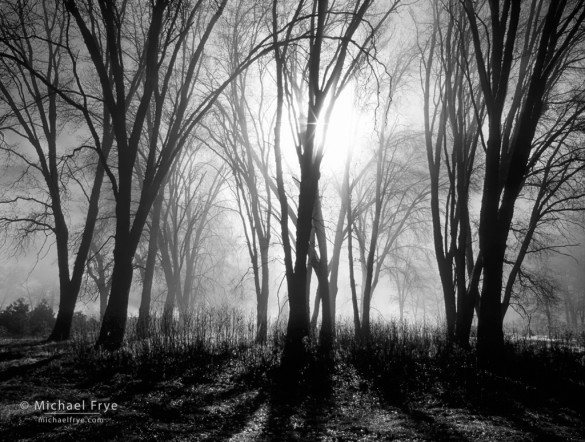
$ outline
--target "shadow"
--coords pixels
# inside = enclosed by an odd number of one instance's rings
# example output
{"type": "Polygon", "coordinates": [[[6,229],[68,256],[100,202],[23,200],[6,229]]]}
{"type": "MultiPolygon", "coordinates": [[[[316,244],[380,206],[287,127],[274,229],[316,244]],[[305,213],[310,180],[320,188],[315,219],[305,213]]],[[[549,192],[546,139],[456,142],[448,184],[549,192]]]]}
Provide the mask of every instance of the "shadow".
{"type": "Polygon", "coordinates": [[[228,440],[235,435],[243,432],[252,422],[255,414],[266,401],[266,397],[263,393],[258,393],[238,402],[227,415],[223,415],[221,420],[209,434],[201,440],[206,441],[228,440]]]}
{"type": "Polygon", "coordinates": [[[69,342],[47,342],[46,340],[38,338],[24,338],[22,339],[16,339],[0,340],[0,361],[21,358],[37,351],[52,351],[56,349],[69,346],[69,342]]]}
{"type": "Polygon", "coordinates": [[[10,349],[15,348],[33,347],[38,345],[45,344],[47,340],[40,338],[12,338],[4,340],[0,343],[0,351],[6,348],[10,349]]]}
{"type": "MultiPolygon", "coordinates": [[[[118,440],[128,440],[128,436],[122,436],[128,432],[128,425],[109,421],[102,424],[80,424],[76,425],[72,424],[47,423],[38,421],[39,416],[34,416],[22,421],[15,423],[4,424],[0,430],[0,440],[6,440],[51,441],[84,441],[107,440],[115,441],[118,440]]],[[[149,440],[147,437],[141,440],[149,440]]]]}
{"type": "MultiPolygon", "coordinates": [[[[164,386],[153,389],[152,393],[156,399],[142,404],[141,409],[146,419],[157,423],[157,436],[165,439],[174,439],[184,434],[189,440],[214,441],[228,440],[233,436],[246,432],[249,428],[254,426],[255,415],[267,402],[267,395],[264,389],[258,387],[254,382],[248,383],[249,374],[245,371],[234,376],[222,374],[218,373],[213,380],[201,380],[197,383],[186,384],[181,387],[171,388],[164,386]]],[[[189,375],[186,379],[192,379],[189,375]]]]}
{"type": "Polygon", "coordinates": [[[513,423],[515,427],[535,441],[564,441],[571,437],[564,433],[571,428],[580,428],[579,439],[585,440],[585,404],[582,399],[585,395],[585,389],[583,385],[550,375],[530,380],[519,379],[511,376],[496,375],[492,373],[486,373],[481,378],[481,387],[484,393],[478,406],[481,411],[503,417],[513,423]],[[541,417],[536,420],[534,416],[541,417]]]}
{"type": "Polygon", "coordinates": [[[261,440],[318,440],[326,435],[331,414],[335,407],[335,402],[333,394],[333,378],[334,370],[333,363],[319,358],[312,360],[300,371],[290,370],[281,367],[274,372],[270,389],[268,409],[268,416],[261,440]]]}
{"type": "Polygon", "coordinates": [[[378,366],[377,361],[369,360],[365,354],[361,359],[352,361],[358,375],[372,384],[369,394],[378,396],[380,400],[380,406],[390,414],[396,413],[396,418],[399,423],[394,430],[400,433],[406,432],[406,434],[395,434],[391,425],[384,437],[392,439],[405,437],[410,440],[409,438],[438,441],[470,441],[470,439],[454,426],[439,420],[428,411],[411,404],[412,388],[406,367],[400,367],[400,371],[395,373],[383,364],[378,366]]]}
{"type": "Polygon", "coordinates": [[[62,355],[53,355],[53,356],[46,358],[40,360],[33,363],[27,364],[16,365],[8,368],[0,373],[0,382],[6,381],[14,377],[26,375],[29,372],[35,369],[45,366],[49,364],[53,361],[60,358],[62,355]]]}
{"type": "MultiPolygon", "coordinates": [[[[526,419],[525,415],[517,414],[508,416],[509,420],[532,441],[539,442],[562,442],[570,439],[558,429],[560,428],[555,425],[551,426],[551,423],[545,420],[535,424],[526,419]]],[[[579,440],[585,440],[585,427],[582,426],[579,436],[579,440]]],[[[562,423],[558,421],[556,422],[561,428],[563,424],[569,424],[574,425],[574,422],[566,422],[562,423]]],[[[556,420],[560,417],[557,415],[556,420]]]]}
{"type": "MultiPolygon", "coordinates": [[[[52,389],[50,398],[70,397],[77,399],[87,396],[104,398],[120,404],[119,412],[104,414],[104,423],[85,425],[39,423],[40,414],[11,412],[0,422],[0,440],[95,440],[97,430],[102,440],[242,440],[246,441],[381,440],[431,440],[469,441],[490,437],[514,436],[518,440],[556,441],[585,439],[583,417],[576,412],[576,399],[584,390],[577,384],[562,384],[565,380],[541,380],[538,385],[549,383],[550,387],[538,389],[514,376],[507,377],[457,368],[461,364],[436,360],[410,362],[406,359],[368,357],[368,352],[332,359],[316,352],[295,370],[262,363],[257,365],[225,356],[200,354],[179,359],[151,361],[144,369],[130,369],[112,359],[105,372],[94,368],[100,382],[84,384],[89,368],[59,361],[57,369],[49,365],[59,354],[32,362],[22,359],[23,365],[0,372],[0,380],[23,375],[16,384],[36,383],[40,375],[44,380],[60,371],[59,380],[66,382],[52,389]],[[560,385],[571,392],[553,392],[560,385]],[[108,378],[105,373],[117,374],[108,378]]],[[[49,354],[38,344],[28,343],[21,347],[13,346],[10,352],[39,356],[49,354]]],[[[47,398],[47,391],[31,388],[29,397],[47,398]]]]}
{"type": "Polygon", "coordinates": [[[460,441],[465,442],[474,440],[464,435],[458,430],[452,426],[438,420],[429,413],[421,409],[402,406],[401,409],[408,421],[403,425],[407,428],[411,430],[416,434],[417,438],[421,438],[436,441],[460,441]]]}
{"type": "Polygon", "coordinates": [[[370,380],[374,390],[381,398],[382,406],[390,410],[399,410],[405,420],[402,425],[412,431],[412,437],[434,440],[473,440],[482,428],[474,426],[474,422],[480,422],[497,432],[502,430],[502,438],[508,430],[521,434],[529,440],[546,441],[585,440],[584,412],[585,404],[582,399],[585,395],[585,387],[562,376],[537,376],[545,372],[534,366],[528,375],[510,370],[506,373],[483,371],[477,372],[442,361],[430,361],[421,372],[407,360],[377,360],[364,354],[352,360],[352,364],[362,378],[370,380]],[[441,410],[447,408],[451,414],[445,414],[441,410]],[[466,423],[468,417],[473,419],[466,423]]]}
{"type": "Polygon", "coordinates": [[[7,351],[3,352],[0,352],[0,362],[5,362],[18,359],[21,359],[25,357],[25,353],[21,352],[7,351]]]}
{"type": "MultiPolygon", "coordinates": [[[[0,440],[166,440],[188,440],[221,441],[243,432],[254,418],[254,414],[267,403],[267,395],[261,388],[251,389],[241,380],[246,378],[246,373],[230,378],[228,387],[216,389],[202,394],[193,388],[201,385],[185,385],[173,387],[172,384],[176,379],[157,385],[145,394],[132,397],[125,395],[126,399],[120,403],[113,395],[111,400],[118,403],[120,408],[118,412],[110,412],[102,415],[103,422],[78,425],[70,423],[48,423],[38,420],[44,415],[40,413],[22,415],[18,413],[0,424],[0,440]]],[[[217,387],[217,383],[209,382],[209,386],[217,387]]]]}

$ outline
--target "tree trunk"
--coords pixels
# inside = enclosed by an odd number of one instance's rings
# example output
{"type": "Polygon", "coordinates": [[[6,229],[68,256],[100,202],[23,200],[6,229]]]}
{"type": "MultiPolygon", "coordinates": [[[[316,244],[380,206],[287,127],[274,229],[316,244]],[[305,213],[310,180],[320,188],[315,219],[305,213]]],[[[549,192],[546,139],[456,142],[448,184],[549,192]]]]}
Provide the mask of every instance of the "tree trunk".
{"type": "Polygon", "coordinates": [[[349,274],[352,302],[354,325],[354,331],[356,338],[361,338],[361,326],[356,287],[353,260],[352,228],[351,211],[351,206],[349,202],[349,195],[348,197],[348,209],[347,213],[348,223],[348,252],[349,274]]]}
{"type": "MultiPolygon", "coordinates": [[[[336,324],[336,299],[338,291],[338,281],[341,251],[343,244],[345,231],[344,227],[347,209],[346,198],[342,193],[341,198],[341,206],[336,226],[336,229],[333,246],[333,251],[329,267],[330,267],[329,288],[331,319],[331,327],[335,332],[336,324]]],[[[345,172],[349,175],[349,168],[347,168],[345,172]]]]}
{"type": "Polygon", "coordinates": [[[109,290],[107,286],[106,286],[98,288],[99,292],[100,318],[100,322],[104,320],[103,319],[107,305],[109,290]]]}
{"type": "Polygon", "coordinates": [[[126,248],[122,244],[114,250],[114,267],[112,275],[112,282],[110,298],[103,318],[102,325],[96,347],[112,351],[121,347],[123,341],[127,319],[127,313],[129,297],[133,274],[132,261],[133,254],[126,248]]]}
{"type": "Polygon", "coordinates": [[[99,337],[95,347],[107,350],[115,350],[121,347],[125,333],[129,296],[133,275],[133,268],[132,264],[134,255],[138,242],[133,244],[130,237],[130,216],[132,180],[131,174],[125,175],[120,171],[133,169],[125,163],[130,159],[120,153],[119,166],[120,170],[119,185],[119,191],[116,203],[116,226],[115,245],[113,254],[114,264],[112,274],[112,282],[108,304],[103,319],[99,337]]]}
{"type": "Polygon", "coordinates": [[[480,255],[476,261],[469,277],[468,287],[462,305],[458,309],[456,318],[455,337],[456,342],[461,348],[469,349],[470,345],[469,341],[473,319],[479,297],[479,285],[483,267],[483,261],[480,255]]]}
{"type": "MultiPolygon", "coordinates": [[[[296,255],[294,271],[289,298],[289,318],[287,328],[287,336],[283,356],[283,365],[294,369],[304,360],[306,353],[304,339],[309,337],[310,331],[310,321],[309,300],[307,288],[307,260],[312,227],[313,212],[317,192],[318,178],[315,174],[312,158],[307,155],[302,169],[299,198],[299,204],[297,224],[296,255]]],[[[314,127],[308,130],[314,131],[314,127]]],[[[313,142],[312,138],[309,142],[313,142]]]]}
{"type": "Polygon", "coordinates": [[[313,334],[316,332],[316,328],[320,311],[321,300],[321,296],[320,291],[318,285],[316,292],[313,307],[312,315],[310,324],[311,330],[313,334]]]}
{"type": "Polygon", "coordinates": [[[349,276],[353,312],[354,332],[356,339],[359,339],[361,335],[361,326],[358,303],[353,260],[353,219],[351,201],[351,194],[349,182],[349,172],[351,157],[351,150],[348,150],[348,152],[345,164],[342,189],[342,197],[344,200],[346,208],[348,243],[348,254],[349,276]]]}
{"type": "Polygon", "coordinates": [[[180,289],[177,283],[177,276],[174,274],[172,274],[172,279],[167,281],[168,292],[163,310],[162,321],[162,325],[164,333],[168,334],[172,329],[175,305],[176,305],[177,295],[180,289]]]}
{"type": "Polygon", "coordinates": [[[501,144],[499,121],[490,120],[490,130],[486,160],[486,172],[484,180],[484,188],[480,218],[479,234],[480,248],[483,259],[483,282],[478,319],[478,340],[477,344],[479,361],[483,364],[490,364],[499,360],[503,350],[504,343],[501,316],[501,298],[504,254],[505,254],[506,237],[501,228],[499,221],[499,151],[501,144]]]}
{"type": "Polygon", "coordinates": [[[144,338],[148,335],[150,324],[150,310],[152,287],[158,249],[158,241],[160,220],[163,198],[162,189],[153,204],[152,217],[152,222],[149,237],[149,244],[145,268],[141,301],[136,329],[137,337],[144,338]]]}
{"type": "Polygon", "coordinates": [[[65,286],[60,286],[60,298],[59,307],[54,327],[51,334],[48,339],[48,341],[62,341],[70,338],[71,327],[77,298],[77,294],[71,292],[70,283],[65,286]]]}
{"type": "Polygon", "coordinates": [[[260,244],[262,276],[261,289],[257,301],[257,321],[256,342],[262,344],[266,343],[268,330],[267,329],[268,320],[267,319],[268,302],[269,294],[269,281],[268,258],[268,244],[266,240],[266,244],[260,244]]]}
{"type": "Polygon", "coordinates": [[[473,294],[468,294],[464,302],[457,312],[455,328],[455,342],[461,347],[465,349],[469,349],[470,345],[469,341],[475,308],[475,301],[477,298],[478,291],[476,287],[473,294]]]}
{"type": "Polygon", "coordinates": [[[256,334],[256,342],[260,344],[265,344],[267,340],[268,328],[267,312],[268,308],[268,298],[267,293],[263,291],[257,303],[257,317],[256,321],[257,325],[256,334]]]}
{"type": "Polygon", "coordinates": [[[324,223],[321,204],[321,197],[318,195],[316,199],[315,206],[314,228],[318,242],[320,259],[318,265],[317,274],[319,282],[319,292],[322,303],[322,320],[320,336],[320,343],[322,348],[327,352],[331,350],[335,335],[334,324],[334,320],[332,317],[332,303],[330,295],[327,246],[326,235],[324,228],[324,223]]]}
{"type": "Polygon", "coordinates": [[[504,344],[501,311],[501,306],[502,274],[503,276],[501,262],[490,262],[491,257],[484,255],[484,262],[485,260],[483,286],[481,296],[480,308],[478,318],[478,342],[477,344],[479,361],[489,365],[494,362],[497,362],[501,356],[504,344]]]}
{"type": "Polygon", "coordinates": [[[68,243],[69,233],[61,208],[60,199],[57,186],[52,192],[53,215],[55,220],[55,231],[59,276],[60,292],[59,309],[56,322],[53,330],[48,339],[50,341],[60,341],[69,339],[71,323],[78,293],[71,284],[69,273],[69,254],[68,243]]]}

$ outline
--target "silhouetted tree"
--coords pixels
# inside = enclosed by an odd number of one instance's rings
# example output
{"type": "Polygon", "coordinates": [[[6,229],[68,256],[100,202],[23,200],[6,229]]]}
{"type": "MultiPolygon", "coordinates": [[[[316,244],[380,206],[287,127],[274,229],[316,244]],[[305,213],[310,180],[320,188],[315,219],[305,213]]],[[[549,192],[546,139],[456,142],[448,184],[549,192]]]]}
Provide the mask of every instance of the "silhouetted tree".
{"type": "MultiPolygon", "coordinates": [[[[513,223],[516,203],[527,182],[527,176],[535,165],[562,141],[564,131],[554,131],[539,149],[538,144],[544,116],[548,110],[556,108],[555,103],[570,85],[572,70],[581,58],[585,33],[585,4],[581,2],[544,2],[537,0],[526,2],[492,0],[481,6],[466,0],[464,6],[469,22],[481,91],[485,102],[488,126],[485,148],[484,178],[479,227],[479,243],[483,272],[483,280],[478,321],[478,349],[481,360],[487,363],[497,361],[503,347],[502,314],[502,295],[506,247],[513,223]]],[[[582,106],[570,106],[569,115],[561,113],[562,127],[584,112],[582,106]]]]}
{"type": "Polygon", "coordinates": [[[435,249],[443,287],[448,331],[462,346],[467,346],[474,307],[479,307],[478,345],[483,362],[496,361],[503,344],[502,323],[517,276],[538,230],[562,221],[563,214],[579,209],[582,193],[575,190],[575,180],[583,166],[583,155],[576,145],[575,128],[584,110],[578,97],[583,93],[582,83],[574,76],[583,48],[583,4],[562,2],[547,7],[543,2],[490,1],[481,5],[466,1],[434,6],[434,23],[424,59],[425,128],[428,160],[432,186],[431,203],[435,249]],[[472,219],[470,196],[474,187],[482,192],[477,224],[472,219]],[[473,250],[473,225],[477,225],[478,248],[473,250]],[[516,208],[519,197],[528,203],[516,208]]]}
{"type": "Polygon", "coordinates": [[[425,140],[431,185],[431,211],[435,254],[442,286],[448,337],[455,340],[463,347],[469,347],[469,336],[480,283],[481,261],[473,246],[473,234],[470,210],[470,200],[480,178],[477,165],[482,138],[481,128],[485,118],[485,107],[483,97],[478,86],[477,71],[468,43],[471,37],[464,10],[458,2],[448,2],[444,4],[435,3],[432,8],[433,20],[431,35],[423,50],[423,87],[425,116],[425,140]]]}
{"type": "Polygon", "coordinates": [[[387,101],[385,113],[381,119],[383,127],[376,131],[375,147],[372,153],[371,170],[355,188],[361,193],[362,209],[354,215],[353,228],[357,240],[362,272],[362,287],[361,336],[368,339],[370,331],[370,314],[372,297],[388,258],[399,242],[399,238],[407,232],[415,230],[421,223],[426,207],[425,201],[428,195],[427,177],[420,169],[420,161],[412,138],[407,134],[391,134],[387,125],[389,104],[387,101]]]}
{"type": "MultiPolygon", "coordinates": [[[[283,358],[283,365],[292,367],[301,362],[305,353],[303,339],[308,338],[310,329],[309,300],[307,286],[307,263],[318,193],[321,163],[323,156],[323,138],[326,134],[326,128],[336,100],[363,61],[374,49],[375,38],[382,25],[393,11],[398,2],[384,5],[382,14],[369,16],[375,2],[368,0],[351,2],[338,9],[340,5],[321,0],[306,2],[302,0],[297,3],[289,17],[282,18],[284,14],[277,0],[273,4],[273,25],[277,86],[277,110],[275,136],[275,154],[277,165],[277,180],[281,210],[281,237],[283,242],[289,303],[289,317],[286,343],[283,358]],[[281,159],[281,127],[285,96],[290,115],[296,115],[293,131],[300,172],[295,244],[295,258],[293,267],[292,250],[289,240],[288,220],[286,216],[288,205],[284,187],[281,159]],[[287,30],[285,39],[279,39],[276,31],[284,20],[287,30]],[[360,50],[354,51],[354,37],[360,50]],[[307,21],[298,19],[307,16],[307,21]]],[[[328,281],[323,278],[318,281],[323,307],[321,337],[326,347],[333,337],[328,281]]]]}
{"type": "Polygon", "coordinates": [[[1,68],[0,97],[4,114],[3,133],[12,133],[15,144],[4,142],[1,146],[2,152],[15,160],[22,172],[17,178],[16,193],[1,200],[2,205],[21,205],[20,210],[12,209],[13,215],[2,216],[1,223],[6,228],[17,223],[20,238],[24,239],[37,231],[54,236],[59,275],[60,297],[58,315],[49,340],[61,340],[69,338],[73,314],[79,293],[99,209],[98,205],[104,170],[94,154],[83,155],[82,150],[100,149],[103,159],[107,158],[112,142],[109,112],[101,107],[92,95],[91,87],[81,73],[81,63],[70,47],[75,37],[61,3],[43,1],[26,2],[14,1],[4,3],[0,17],[0,58],[1,68]],[[69,220],[69,202],[78,191],[87,197],[87,205],[84,209],[85,220],[79,233],[80,240],[74,244],[74,226],[69,220]],[[76,148],[65,140],[66,132],[81,122],[90,133],[89,141],[76,148]],[[77,249],[71,266],[71,250],[74,246],[77,249]],[[84,168],[90,171],[87,177],[84,168]]]}
{"type": "MultiPolygon", "coordinates": [[[[231,188],[237,204],[237,211],[243,227],[246,245],[250,259],[256,297],[256,341],[262,343],[266,341],[268,329],[268,304],[270,288],[269,271],[269,252],[272,235],[273,210],[272,205],[273,198],[271,185],[275,187],[270,171],[270,135],[274,121],[273,104],[268,98],[273,88],[267,61],[260,60],[232,82],[216,105],[214,117],[201,139],[209,144],[230,168],[233,181],[231,188]]],[[[227,14],[229,29],[222,40],[230,49],[226,55],[226,69],[230,72],[237,70],[242,61],[242,55],[256,44],[265,28],[264,23],[270,13],[269,2],[249,4],[242,2],[234,11],[227,14]]]]}
{"type": "Polygon", "coordinates": [[[116,3],[100,1],[97,9],[92,1],[80,2],[67,0],[63,3],[82,36],[83,47],[98,75],[105,103],[111,114],[116,144],[115,153],[116,168],[107,169],[116,203],[116,221],[112,286],[97,345],[107,349],[116,349],[121,345],[124,334],[133,269],[133,259],[151,208],[173,164],[190,141],[193,131],[231,80],[253,61],[269,50],[265,41],[261,41],[244,58],[241,67],[229,77],[219,79],[215,77],[214,59],[206,56],[205,49],[215,38],[213,32],[225,9],[227,1],[200,0],[195,2],[158,0],[146,4],[129,2],[116,3]],[[139,186],[133,174],[139,153],[145,160],[141,166],[145,172],[139,186]],[[149,113],[153,116],[147,143],[143,142],[149,113]]]}

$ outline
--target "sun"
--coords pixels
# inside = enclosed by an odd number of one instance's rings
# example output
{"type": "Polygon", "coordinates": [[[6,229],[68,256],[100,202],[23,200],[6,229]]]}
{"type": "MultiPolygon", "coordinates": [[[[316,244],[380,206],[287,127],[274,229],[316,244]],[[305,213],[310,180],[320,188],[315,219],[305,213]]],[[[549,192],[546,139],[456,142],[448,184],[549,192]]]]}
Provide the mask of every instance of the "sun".
{"type": "MultiPolygon", "coordinates": [[[[317,146],[323,146],[323,161],[321,165],[322,171],[331,174],[343,174],[346,160],[348,154],[356,155],[360,145],[360,140],[363,136],[362,114],[358,110],[355,103],[355,93],[353,87],[346,87],[334,103],[328,123],[323,119],[318,120],[315,141],[317,146]]],[[[282,157],[284,164],[292,170],[298,170],[298,159],[295,148],[298,138],[293,133],[299,128],[294,126],[295,118],[291,118],[291,109],[284,108],[281,137],[282,157]]],[[[302,121],[302,117],[296,117],[302,121]]]]}
{"type": "Polygon", "coordinates": [[[348,87],[341,94],[334,104],[330,118],[327,124],[318,125],[317,133],[324,137],[323,142],[324,150],[323,167],[330,170],[335,173],[342,173],[345,164],[346,158],[349,153],[353,154],[358,141],[358,133],[360,126],[360,114],[357,110],[355,104],[355,96],[352,88],[348,87]]]}

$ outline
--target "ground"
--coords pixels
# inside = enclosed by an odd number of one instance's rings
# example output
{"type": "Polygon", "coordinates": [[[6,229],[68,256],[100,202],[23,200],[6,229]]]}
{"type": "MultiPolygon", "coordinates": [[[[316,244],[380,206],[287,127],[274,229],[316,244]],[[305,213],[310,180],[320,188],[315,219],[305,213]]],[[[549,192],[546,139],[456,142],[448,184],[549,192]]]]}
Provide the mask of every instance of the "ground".
{"type": "Polygon", "coordinates": [[[518,395],[513,384],[510,391],[494,394],[487,383],[477,388],[476,394],[490,399],[485,403],[455,397],[430,378],[405,394],[404,379],[380,379],[349,358],[337,362],[332,375],[325,379],[316,374],[313,381],[301,383],[295,390],[284,391],[288,380],[274,368],[265,373],[250,367],[243,354],[220,355],[173,364],[117,370],[114,366],[125,362],[107,358],[103,367],[89,366],[76,360],[69,344],[48,344],[36,341],[8,341],[0,344],[0,440],[109,440],[282,441],[291,440],[314,441],[359,441],[382,440],[413,441],[554,441],[585,440],[585,422],[583,410],[564,401],[563,396],[533,391],[527,386],[522,386],[523,393],[518,395]],[[43,418],[52,417],[67,420],[67,414],[48,415],[34,403],[79,403],[84,400],[87,405],[93,399],[104,405],[98,414],[90,416],[100,422],[42,423],[43,418]],[[103,411],[104,406],[118,404],[118,409],[103,411]]]}

